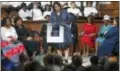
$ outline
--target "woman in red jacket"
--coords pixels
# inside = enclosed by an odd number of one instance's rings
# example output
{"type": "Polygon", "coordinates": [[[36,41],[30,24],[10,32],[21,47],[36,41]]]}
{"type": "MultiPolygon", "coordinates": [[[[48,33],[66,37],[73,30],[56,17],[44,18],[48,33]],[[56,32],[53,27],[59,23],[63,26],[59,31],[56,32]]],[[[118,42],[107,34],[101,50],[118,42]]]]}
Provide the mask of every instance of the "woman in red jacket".
{"type": "Polygon", "coordinates": [[[92,16],[88,16],[88,22],[86,23],[84,23],[83,28],[84,31],[80,34],[81,36],[81,38],[80,39],[83,51],[83,55],[85,56],[88,56],[91,49],[92,48],[96,47],[95,46],[96,32],[96,26],[93,22],[93,17],[92,16]]]}

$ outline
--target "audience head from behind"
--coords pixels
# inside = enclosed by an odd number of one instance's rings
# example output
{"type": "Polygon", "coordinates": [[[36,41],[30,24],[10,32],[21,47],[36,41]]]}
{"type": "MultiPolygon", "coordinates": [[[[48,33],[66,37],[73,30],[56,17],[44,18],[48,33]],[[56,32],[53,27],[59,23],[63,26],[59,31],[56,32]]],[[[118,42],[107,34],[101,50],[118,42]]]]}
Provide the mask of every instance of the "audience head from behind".
{"type": "Polygon", "coordinates": [[[99,58],[99,64],[100,66],[104,66],[106,64],[107,58],[106,57],[103,57],[99,58]]]}
{"type": "Polygon", "coordinates": [[[110,16],[108,15],[104,15],[103,20],[104,24],[106,24],[106,25],[110,23],[110,16]]]}
{"type": "Polygon", "coordinates": [[[25,71],[42,71],[40,70],[44,67],[42,66],[41,65],[39,62],[36,61],[32,61],[28,63],[25,65],[25,71]]]}
{"type": "Polygon", "coordinates": [[[62,57],[58,55],[53,55],[53,62],[54,60],[53,64],[58,66],[62,66],[62,61],[63,63],[62,57]]]}
{"type": "Polygon", "coordinates": [[[44,56],[43,62],[45,66],[52,65],[53,65],[53,60],[52,62],[53,55],[52,54],[48,54],[44,56]]]}
{"type": "Polygon", "coordinates": [[[43,61],[45,66],[49,66],[54,65],[61,66],[63,61],[61,56],[52,54],[47,54],[44,58],[44,60],[43,61]]]}
{"type": "Polygon", "coordinates": [[[99,60],[97,56],[92,56],[90,59],[91,64],[94,65],[98,65],[98,62],[99,60]]]}
{"type": "Polygon", "coordinates": [[[74,55],[72,58],[72,64],[76,67],[82,66],[82,61],[83,61],[81,56],[79,55],[74,55]]]}
{"type": "Polygon", "coordinates": [[[61,11],[62,9],[61,4],[58,2],[54,2],[53,7],[53,11],[57,13],[61,11]]]}
{"type": "Polygon", "coordinates": [[[117,60],[117,57],[115,56],[110,56],[109,55],[108,60],[104,67],[105,67],[105,71],[119,71],[119,64],[117,60]]]}

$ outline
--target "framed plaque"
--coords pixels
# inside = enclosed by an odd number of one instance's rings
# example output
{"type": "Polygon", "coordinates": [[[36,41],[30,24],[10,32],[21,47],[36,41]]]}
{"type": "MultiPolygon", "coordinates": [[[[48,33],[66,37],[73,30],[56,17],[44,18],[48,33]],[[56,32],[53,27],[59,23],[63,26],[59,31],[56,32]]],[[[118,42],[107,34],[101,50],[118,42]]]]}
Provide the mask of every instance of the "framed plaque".
{"type": "Polygon", "coordinates": [[[63,43],[64,41],[64,27],[59,25],[60,26],[55,26],[50,23],[48,23],[47,26],[47,43],[63,43]]]}

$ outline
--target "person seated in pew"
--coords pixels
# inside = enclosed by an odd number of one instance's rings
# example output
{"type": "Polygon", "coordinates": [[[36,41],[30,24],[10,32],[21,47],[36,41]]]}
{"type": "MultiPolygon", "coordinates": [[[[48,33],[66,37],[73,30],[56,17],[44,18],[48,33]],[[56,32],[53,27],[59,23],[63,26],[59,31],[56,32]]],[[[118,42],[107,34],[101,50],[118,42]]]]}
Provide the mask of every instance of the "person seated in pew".
{"type": "Polygon", "coordinates": [[[115,18],[114,20],[114,24],[112,28],[108,31],[106,32],[104,38],[105,36],[105,39],[102,44],[98,47],[97,54],[98,57],[107,56],[113,54],[116,52],[119,57],[119,18],[115,18]],[[113,52],[114,50],[114,53],[113,52]]]}
{"type": "Polygon", "coordinates": [[[16,26],[14,26],[18,35],[18,40],[21,40],[19,41],[27,39],[32,39],[32,38],[29,31],[28,30],[23,24],[22,21],[23,21],[21,17],[16,17],[14,21],[15,25],[16,26]]]}
{"type": "Polygon", "coordinates": [[[12,27],[10,19],[7,17],[3,19],[4,24],[5,23],[3,27],[1,29],[1,40],[2,38],[1,45],[2,55],[6,58],[8,59],[16,65],[20,64],[19,63],[19,59],[17,58],[19,58],[19,54],[23,53],[27,55],[26,52],[26,51],[23,45],[19,40],[18,42],[18,36],[14,27],[12,27]]]}
{"type": "MultiPolygon", "coordinates": [[[[107,31],[110,31],[108,30],[112,28],[112,24],[110,24],[110,17],[107,15],[105,15],[103,19],[104,24],[102,26],[100,29],[99,34],[98,32],[98,36],[96,40],[96,48],[95,46],[97,52],[97,46],[98,48],[101,43],[102,45],[102,43],[105,39],[105,37],[104,36],[107,31]]],[[[95,55],[97,53],[96,51],[95,55]]]]}
{"type": "Polygon", "coordinates": [[[90,15],[95,16],[98,14],[98,10],[94,7],[93,8],[91,3],[88,3],[87,7],[84,8],[84,16],[87,17],[90,15]]]}
{"type": "Polygon", "coordinates": [[[34,21],[40,20],[44,20],[44,17],[43,17],[41,9],[38,8],[38,2],[34,2],[33,5],[33,7],[30,11],[30,15],[34,21]]]}
{"type": "Polygon", "coordinates": [[[51,9],[50,5],[46,4],[48,5],[45,5],[45,10],[44,8],[45,11],[43,13],[43,17],[46,19],[44,20],[49,20],[46,18],[49,14],[50,17],[51,13],[51,9]]]}
{"type": "Polygon", "coordinates": [[[34,40],[33,36],[34,34],[34,32],[32,36],[32,32],[29,32],[27,28],[23,25],[22,20],[20,17],[16,17],[15,20],[15,26],[14,26],[18,35],[18,40],[22,42],[24,45],[27,51],[29,56],[31,57],[34,53],[34,51],[36,51],[37,48],[40,47],[40,43],[39,42],[41,41],[38,41],[34,40]],[[31,50],[32,49],[34,49],[35,47],[35,50],[31,50]]]}
{"type": "Polygon", "coordinates": [[[80,42],[82,47],[81,47],[83,50],[83,56],[88,56],[91,50],[93,54],[93,49],[95,48],[95,44],[96,34],[97,28],[95,24],[93,22],[93,16],[91,15],[89,16],[88,17],[88,22],[86,23],[84,23],[83,27],[83,31],[84,32],[80,33],[81,39],[80,37],[80,42]]]}
{"type": "Polygon", "coordinates": [[[71,7],[67,9],[68,13],[71,13],[78,17],[81,16],[82,16],[82,14],[79,8],[76,7],[76,3],[75,2],[71,2],[71,7]]]}
{"type": "Polygon", "coordinates": [[[24,3],[22,3],[21,6],[21,8],[18,13],[19,15],[22,19],[23,20],[27,20],[30,16],[31,18],[30,13],[30,12],[27,8],[26,4],[24,3]]]}

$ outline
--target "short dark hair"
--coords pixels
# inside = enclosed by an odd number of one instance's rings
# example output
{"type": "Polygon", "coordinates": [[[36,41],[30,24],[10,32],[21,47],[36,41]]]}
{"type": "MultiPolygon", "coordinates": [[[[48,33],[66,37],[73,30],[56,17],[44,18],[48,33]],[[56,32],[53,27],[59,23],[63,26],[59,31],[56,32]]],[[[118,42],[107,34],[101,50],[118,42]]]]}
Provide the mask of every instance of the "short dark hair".
{"type": "Polygon", "coordinates": [[[62,61],[63,61],[61,56],[57,55],[49,54],[45,56],[44,59],[44,64],[47,65],[57,65],[61,66],[62,65],[62,61]]]}
{"type": "Polygon", "coordinates": [[[57,1],[55,2],[54,3],[52,9],[53,7],[53,11],[55,11],[55,5],[57,5],[61,8],[59,9],[62,9],[61,4],[57,1]]]}
{"type": "Polygon", "coordinates": [[[48,54],[44,57],[43,61],[45,66],[48,65],[52,65],[53,64],[52,57],[53,59],[53,55],[52,54],[48,54]]]}
{"type": "Polygon", "coordinates": [[[26,7],[28,6],[24,3],[22,3],[21,6],[21,8],[26,7]]]}
{"type": "Polygon", "coordinates": [[[17,21],[21,19],[22,21],[22,18],[18,16],[14,19],[15,26],[16,24],[17,26],[17,21]]]}
{"type": "Polygon", "coordinates": [[[76,66],[78,66],[82,65],[82,57],[79,55],[74,55],[72,58],[72,64],[76,66]]]}
{"type": "Polygon", "coordinates": [[[53,58],[54,63],[53,61],[54,66],[55,65],[57,65],[61,66],[63,61],[61,56],[58,55],[54,55],[53,58]]]}
{"type": "Polygon", "coordinates": [[[99,60],[97,56],[92,56],[90,59],[91,64],[98,64],[98,60],[99,60]]]}
{"type": "Polygon", "coordinates": [[[37,61],[32,61],[28,63],[25,65],[25,71],[39,71],[44,67],[37,61]]]}

